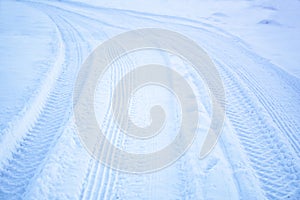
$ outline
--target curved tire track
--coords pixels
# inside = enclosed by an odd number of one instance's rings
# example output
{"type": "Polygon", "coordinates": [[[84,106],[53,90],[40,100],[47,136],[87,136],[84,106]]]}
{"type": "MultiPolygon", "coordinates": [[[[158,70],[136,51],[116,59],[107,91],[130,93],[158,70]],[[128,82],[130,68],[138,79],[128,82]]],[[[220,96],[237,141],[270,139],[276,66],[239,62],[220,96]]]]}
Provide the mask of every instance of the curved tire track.
{"type": "Polygon", "coordinates": [[[239,80],[229,67],[219,61],[219,69],[224,79],[227,96],[227,115],[235,128],[245,151],[249,158],[252,167],[260,180],[261,186],[264,190],[265,194],[268,199],[275,199],[292,198],[296,199],[299,194],[298,184],[300,175],[300,171],[297,160],[295,156],[288,146],[285,139],[281,134],[279,129],[267,119],[267,112],[258,109],[257,100],[250,98],[245,85],[244,85],[242,80],[239,80]]]}
{"type": "Polygon", "coordinates": [[[53,90],[46,101],[44,108],[41,112],[36,122],[19,143],[11,158],[3,167],[0,173],[0,197],[7,199],[16,198],[21,198],[25,196],[27,190],[34,178],[39,173],[47,159],[47,155],[58,140],[69,117],[71,112],[71,105],[72,87],[78,67],[81,62],[80,48],[78,46],[79,43],[74,33],[70,31],[73,28],[67,29],[69,25],[60,18],[56,16],[48,15],[57,26],[64,41],[71,41],[71,44],[77,45],[75,49],[70,46],[66,46],[65,57],[69,58],[68,62],[65,62],[62,67],[62,71],[54,86],[53,90]]]}

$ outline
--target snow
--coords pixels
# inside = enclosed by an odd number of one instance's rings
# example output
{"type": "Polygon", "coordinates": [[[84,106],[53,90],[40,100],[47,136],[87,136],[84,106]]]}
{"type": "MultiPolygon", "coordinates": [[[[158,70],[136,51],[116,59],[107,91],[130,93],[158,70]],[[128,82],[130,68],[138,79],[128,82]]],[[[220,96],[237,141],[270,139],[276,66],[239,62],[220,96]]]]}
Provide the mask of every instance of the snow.
{"type": "Polygon", "coordinates": [[[0,106],[0,199],[270,199],[300,199],[300,193],[300,81],[299,58],[300,48],[300,26],[299,17],[300,1],[296,0],[285,1],[275,0],[210,0],[164,1],[160,0],[148,1],[139,1],[80,0],[76,1],[0,1],[0,106]],[[111,65],[98,82],[94,99],[97,121],[106,132],[106,136],[112,144],[128,152],[148,153],[158,151],[174,140],[181,124],[179,100],[167,89],[155,85],[140,88],[132,97],[129,107],[132,122],[144,128],[151,123],[150,110],[153,105],[160,104],[166,113],[166,122],[161,132],[156,136],[148,140],[135,140],[119,130],[109,111],[113,89],[124,74],[138,66],[154,63],[169,66],[183,76],[195,93],[200,121],[197,130],[195,141],[183,156],[174,163],[158,171],[141,174],[127,173],[112,169],[102,164],[90,156],[79,138],[72,108],[72,98],[75,81],[82,63],[97,46],[111,37],[126,31],[147,27],[162,28],[172,30],[189,37],[205,50],[215,63],[223,82],[226,94],[226,117],[220,139],[211,153],[203,159],[199,159],[199,154],[208,130],[212,114],[210,95],[205,83],[189,63],[174,55],[162,51],[146,50],[131,53],[119,59],[111,65]]]}
{"type": "Polygon", "coordinates": [[[84,1],[97,6],[156,14],[160,15],[182,17],[187,19],[196,20],[222,28],[225,31],[239,37],[255,52],[282,68],[291,74],[299,78],[300,74],[299,67],[299,48],[300,44],[299,31],[300,24],[299,19],[299,1],[295,0],[287,2],[276,0],[251,0],[247,1],[229,0],[199,0],[186,0],[183,4],[180,0],[172,1],[144,1],[137,0],[129,1],[111,1],[107,0],[101,1],[88,0],[84,1]]]}
{"type": "Polygon", "coordinates": [[[41,12],[22,4],[6,2],[1,2],[1,11],[0,15],[1,23],[1,58],[0,62],[1,68],[1,108],[1,123],[0,128],[1,130],[21,111],[33,95],[31,92],[37,89],[42,81],[45,77],[47,72],[55,60],[55,57],[51,57],[55,54],[57,46],[57,39],[55,27],[50,19],[41,12]],[[32,32],[36,35],[33,37],[32,32]]]}

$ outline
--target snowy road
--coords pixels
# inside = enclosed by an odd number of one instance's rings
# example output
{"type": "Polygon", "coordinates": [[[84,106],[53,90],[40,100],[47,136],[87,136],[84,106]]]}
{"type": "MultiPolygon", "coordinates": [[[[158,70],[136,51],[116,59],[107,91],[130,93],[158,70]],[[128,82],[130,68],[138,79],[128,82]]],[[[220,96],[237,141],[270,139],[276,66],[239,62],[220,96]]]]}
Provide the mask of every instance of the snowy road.
{"type": "MultiPolygon", "coordinates": [[[[238,37],[213,24],[188,18],[103,7],[81,3],[53,1],[38,2],[32,1],[17,2],[3,1],[1,5],[1,49],[17,47],[22,49],[32,44],[31,48],[41,50],[40,54],[30,51],[42,60],[37,61],[30,57],[24,58],[17,56],[23,52],[5,56],[1,54],[1,84],[5,84],[10,78],[4,79],[5,73],[10,74],[9,66],[16,65],[15,72],[22,74],[24,70],[22,66],[32,65],[32,71],[27,74],[32,82],[20,79],[13,81],[24,93],[9,93],[15,86],[9,83],[4,91],[1,87],[0,138],[0,199],[300,199],[300,79],[259,55],[238,37]],[[120,78],[135,66],[155,61],[174,67],[179,71],[197,92],[197,101],[199,105],[200,125],[197,131],[197,138],[188,151],[172,165],[156,172],[143,174],[134,174],[119,172],[103,165],[92,158],[82,145],[78,136],[72,110],[72,95],[77,75],[82,64],[92,50],[107,39],[123,32],[146,27],[163,28],[178,32],[192,39],[207,52],[217,67],[223,82],[226,94],[226,118],[221,138],[212,152],[203,161],[198,158],[200,149],[209,126],[211,115],[211,106],[208,92],[203,81],[190,68],[188,64],[169,54],[148,52],[137,53],[115,63],[119,68],[112,66],[110,71],[105,74],[98,90],[100,94],[95,97],[98,106],[108,105],[111,91],[120,78]],[[17,41],[25,39],[15,33],[24,31],[21,24],[27,23],[36,27],[29,33],[29,40],[37,35],[44,35],[33,42],[18,47],[17,41]],[[5,24],[3,19],[9,19],[15,24],[16,30],[11,30],[9,23],[5,24]],[[17,102],[5,99],[9,94],[11,99],[18,98],[17,102]],[[17,21],[20,17],[26,18],[28,22],[17,21]],[[10,13],[10,9],[19,14],[10,13]],[[14,39],[5,41],[5,37],[14,39]],[[12,63],[15,58],[18,62],[12,63]]],[[[173,139],[176,134],[178,121],[176,117],[178,109],[172,95],[152,88],[156,93],[147,94],[147,90],[141,91],[130,106],[137,107],[145,104],[149,107],[156,102],[161,102],[169,115],[167,123],[161,137],[152,139],[151,144],[139,143],[126,136],[115,131],[115,126],[107,110],[99,110],[99,119],[103,119],[108,139],[115,145],[133,151],[143,151],[145,146],[149,147],[149,151],[165,145],[173,139]]],[[[136,109],[133,113],[133,120],[144,125],[150,122],[149,116],[136,109]]]]}

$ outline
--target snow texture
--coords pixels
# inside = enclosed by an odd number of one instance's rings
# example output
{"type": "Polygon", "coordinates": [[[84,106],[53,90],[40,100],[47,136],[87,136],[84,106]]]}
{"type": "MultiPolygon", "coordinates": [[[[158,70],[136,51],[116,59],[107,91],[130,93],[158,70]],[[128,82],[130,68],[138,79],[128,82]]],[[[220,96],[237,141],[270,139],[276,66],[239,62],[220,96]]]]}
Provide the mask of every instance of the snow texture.
{"type": "Polygon", "coordinates": [[[0,199],[206,199],[300,199],[300,31],[300,0],[283,1],[277,0],[204,0],[168,1],[122,0],[52,1],[16,1],[0,0],[0,189],[0,199]],[[95,97],[95,106],[97,118],[106,130],[106,137],[116,146],[132,152],[143,152],[154,151],[163,147],[173,140],[179,128],[180,120],[180,108],[176,99],[170,92],[154,86],[140,90],[132,97],[129,110],[133,122],[142,127],[148,125],[151,121],[149,111],[152,105],[159,103],[164,107],[168,117],[164,130],[150,141],[137,141],[117,131],[106,108],[110,103],[109,97],[114,86],[124,74],[136,66],[155,63],[171,66],[178,70],[190,84],[196,94],[199,110],[200,122],[195,141],[185,154],[172,165],[156,172],[143,174],[135,174],[119,172],[103,165],[88,154],[78,136],[72,108],[72,94],[77,75],[82,64],[89,54],[101,43],[114,36],[123,32],[145,27],[162,28],[178,32],[192,39],[208,53],[220,73],[226,92],[226,118],[221,137],[213,151],[204,159],[199,159],[199,152],[209,127],[211,116],[210,96],[204,82],[192,70],[188,63],[171,54],[148,50],[133,53],[115,62],[99,81],[95,97]]]}

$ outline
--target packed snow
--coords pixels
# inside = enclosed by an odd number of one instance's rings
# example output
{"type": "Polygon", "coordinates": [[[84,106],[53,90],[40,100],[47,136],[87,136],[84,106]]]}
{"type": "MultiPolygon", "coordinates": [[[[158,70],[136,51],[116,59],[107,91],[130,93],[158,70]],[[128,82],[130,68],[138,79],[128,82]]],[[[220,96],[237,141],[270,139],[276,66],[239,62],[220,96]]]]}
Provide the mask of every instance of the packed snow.
{"type": "Polygon", "coordinates": [[[300,0],[283,1],[277,0],[208,0],[164,1],[160,0],[148,1],[142,0],[121,1],[97,0],[51,1],[20,1],[0,0],[0,7],[0,175],[0,199],[270,199],[300,199],[300,18],[300,0]],[[141,127],[151,124],[150,110],[153,105],[160,104],[166,113],[166,122],[160,134],[148,140],[135,140],[119,131],[108,113],[112,91],[122,76],[137,66],[155,63],[172,67],[182,74],[194,91],[199,108],[198,112],[200,120],[195,140],[186,153],[171,165],[157,171],[139,174],[122,172],[104,165],[89,154],[79,138],[73,110],[73,91],[77,76],[84,61],[97,46],[116,35],[139,28],[160,28],[175,31],[193,40],[207,52],[218,70],[224,85],[226,96],[226,118],[219,141],[210,154],[203,159],[199,159],[199,153],[210,124],[212,113],[210,95],[205,83],[186,61],[169,53],[151,50],[145,50],[131,53],[112,64],[98,82],[95,95],[95,106],[97,120],[106,131],[106,136],[112,144],[129,152],[145,153],[161,149],[173,140],[180,127],[180,104],[172,92],[158,86],[149,86],[136,91],[130,102],[130,114],[133,122],[141,127]]]}

